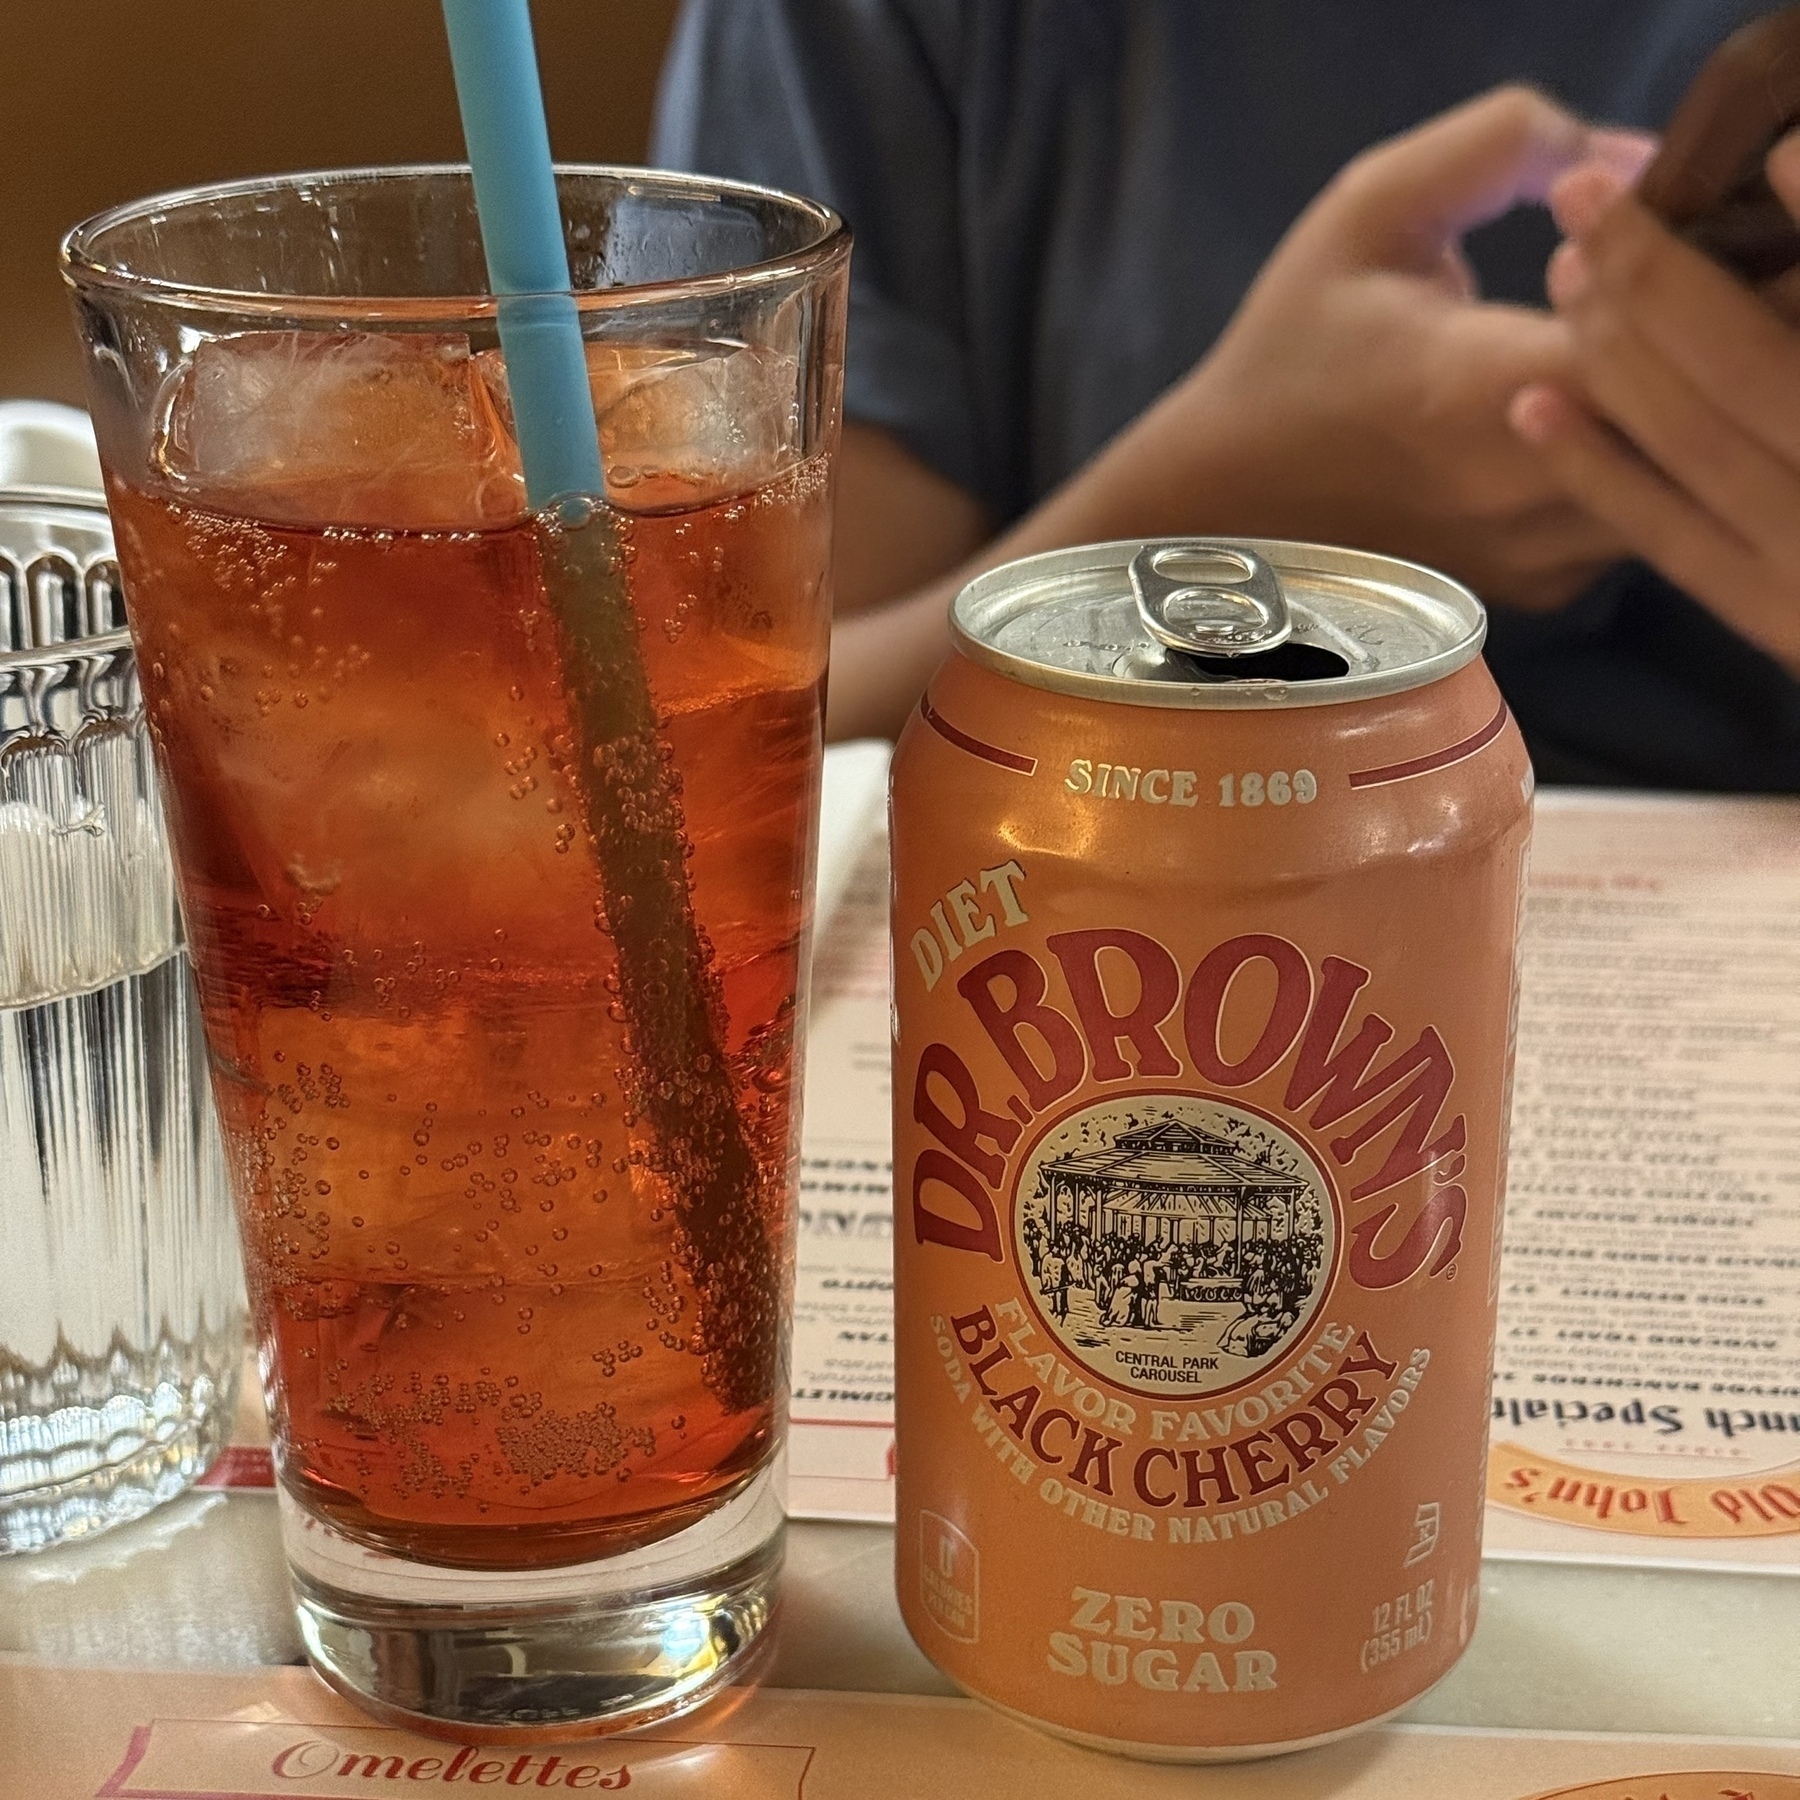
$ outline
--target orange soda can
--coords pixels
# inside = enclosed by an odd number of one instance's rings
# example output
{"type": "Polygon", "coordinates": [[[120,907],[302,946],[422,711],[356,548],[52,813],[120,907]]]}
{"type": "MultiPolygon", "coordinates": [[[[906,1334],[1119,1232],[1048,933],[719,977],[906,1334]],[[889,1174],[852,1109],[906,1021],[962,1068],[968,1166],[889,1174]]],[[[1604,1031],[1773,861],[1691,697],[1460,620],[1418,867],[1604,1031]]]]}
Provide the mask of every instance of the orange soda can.
{"type": "Polygon", "coordinates": [[[1136,1756],[1184,1762],[1246,1758],[1314,1745],[1402,1709],[1455,1663],[1475,1622],[1522,891],[1533,779],[1521,739],[1479,655],[1486,621],[1474,597],[1441,574],[1375,555],[1291,542],[1165,542],[1088,545],[987,572],[956,599],[953,654],[900,738],[892,784],[899,1602],[921,1649],[963,1689],[1064,1738],[1136,1756]]]}

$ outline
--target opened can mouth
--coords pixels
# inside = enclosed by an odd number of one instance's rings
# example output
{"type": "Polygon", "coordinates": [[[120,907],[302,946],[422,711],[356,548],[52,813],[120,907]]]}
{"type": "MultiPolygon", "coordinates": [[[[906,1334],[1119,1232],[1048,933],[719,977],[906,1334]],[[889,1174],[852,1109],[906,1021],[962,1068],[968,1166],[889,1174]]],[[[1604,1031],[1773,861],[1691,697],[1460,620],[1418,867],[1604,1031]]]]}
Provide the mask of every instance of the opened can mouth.
{"type": "Polygon", "coordinates": [[[1326,705],[1396,693],[1441,679],[1478,656],[1485,636],[1486,613],[1470,590],[1431,568],[1371,553],[1308,543],[1252,539],[1125,540],[1046,553],[988,570],[959,592],[952,610],[953,637],[969,658],[1026,685],[1120,703],[1173,708],[1261,708],[1326,705]]]}

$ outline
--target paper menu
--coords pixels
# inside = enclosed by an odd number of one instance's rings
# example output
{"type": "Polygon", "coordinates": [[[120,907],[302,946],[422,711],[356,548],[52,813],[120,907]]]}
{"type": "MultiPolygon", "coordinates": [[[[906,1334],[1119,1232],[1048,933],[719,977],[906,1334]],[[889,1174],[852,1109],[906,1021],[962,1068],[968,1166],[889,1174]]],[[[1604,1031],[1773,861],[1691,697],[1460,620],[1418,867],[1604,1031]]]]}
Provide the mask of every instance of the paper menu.
{"type": "Polygon", "coordinates": [[[887,745],[861,744],[835,748],[827,755],[817,927],[812,968],[792,1351],[789,1508],[793,1516],[832,1519],[893,1518],[893,1315],[887,863],[885,820],[887,745]]]}
{"type": "Polygon", "coordinates": [[[1211,1770],[1127,1762],[1056,1742],[969,1700],[764,1689],[640,1736],[562,1745],[465,1747],[374,1724],[301,1669],[269,1669],[241,1674],[136,1673],[34,1667],[0,1663],[0,1779],[19,1800],[330,1800],[396,1794],[621,1792],[649,1800],[889,1800],[981,1794],[983,1800],[1174,1800],[1446,1800],[1800,1800],[1800,1743],[1381,1728],[1316,1751],[1211,1770]]]}
{"type": "MultiPolygon", "coordinates": [[[[1800,1570],[1800,802],[1622,795],[1541,791],[1525,930],[1507,1253],[1503,1273],[1487,1546],[1496,1555],[1800,1570]]],[[[862,823],[870,880],[847,888],[832,930],[857,948],[859,976],[816,1011],[808,1144],[837,1135],[871,1164],[887,1156],[886,1021],[884,889],[874,877],[883,818],[875,805],[862,823]],[[863,1075],[853,1080],[839,1053],[849,1041],[862,1045],[863,1075]]],[[[838,1491],[831,1515],[892,1519],[891,1490],[871,1479],[838,1491]]],[[[872,1366],[860,1417],[877,1415],[872,1366]]],[[[878,1231],[865,1193],[855,1228],[878,1231]]]]}
{"type": "Polygon", "coordinates": [[[1488,1552],[1800,1570],[1800,802],[1549,792],[1540,792],[1523,957],[1508,1213],[1495,1377],[1488,1552]]]}

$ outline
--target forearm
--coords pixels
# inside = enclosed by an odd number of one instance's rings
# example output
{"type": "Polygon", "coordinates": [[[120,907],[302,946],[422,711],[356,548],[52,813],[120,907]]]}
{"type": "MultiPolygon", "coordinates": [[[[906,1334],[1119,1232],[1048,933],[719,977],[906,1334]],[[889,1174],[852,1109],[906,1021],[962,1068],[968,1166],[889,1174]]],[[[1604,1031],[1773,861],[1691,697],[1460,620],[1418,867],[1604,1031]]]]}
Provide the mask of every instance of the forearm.
{"type": "MultiPolygon", "coordinates": [[[[1196,493],[1167,479],[1174,460],[1161,454],[1159,404],[1023,518],[946,575],[876,609],[841,619],[834,627],[827,727],[831,739],[895,736],[938,665],[949,652],[948,610],[958,590],[977,574],[1016,558],[1087,542],[1197,531],[1244,529],[1233,523],[1252,501],[1220,455],[1215,478],[1198,481],[1196,493]]],[[[1182,475],[1191,479],[1201,454],[1190,438],[1181,451],[1182,475]]]]}
{"type": "MultiPolygon", "coordinates": [[[[894,732],[948,647],[947,608],[964,580],[1008,558],[1100,539],[1220,534],[1340,542],[1430,563],[1500,602],[1539,607],[1563,603],[1626,550],[1620,532],[1577,504],[1505,424],[1506,402],[1528,382],[1561,379],[1569,364],[1570,327],[1535,310],[1479,302],[1457,247],[1466,229],[1542,192],[1554,172],[1600,157],[1608,143],[1540,95],[1513,88],[1479,98],[1361,157],[1291,228],[1207,358],[1005,535],[906,573],[868,596],[880,609],[839,627],[830,718],[833,735],[894,732]]],[[[906,520],[877,518],[866,541],[915,548],[906,520]]],[[[871,560],[900,574],[903,558],[889,547],[871,560]]]]}

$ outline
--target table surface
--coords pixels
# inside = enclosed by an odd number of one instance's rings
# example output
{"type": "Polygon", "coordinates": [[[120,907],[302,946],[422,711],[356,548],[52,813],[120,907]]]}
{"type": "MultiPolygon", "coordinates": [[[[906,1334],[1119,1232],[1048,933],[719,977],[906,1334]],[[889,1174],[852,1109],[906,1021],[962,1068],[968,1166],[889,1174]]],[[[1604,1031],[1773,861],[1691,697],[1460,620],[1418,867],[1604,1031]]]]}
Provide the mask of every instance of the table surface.
{"type": "MultiPolygon", "coordinates": [[[[1445,1680],[1404,1715],[1412,1723],[1800,1739],[1800,1577],[1490,1560],[1485,1567],[1481,1618],[1467,1655],[1445,1680]]],[[[273,1494],[194,1492],[146,1518],[85,1543],[0,1563],[0,1652],[40,1663],[226,1669],[304,1660],[289,1603],[273,1494]]],[[[778,1687],[920,1694],[955,1692],[912,1643],[894,1601],[891,1528],[796,1521],[790,1528],[787,1572],[776,1649],[765,1680],[778,1687]]]]}
{"type": "MultiPolygon", "coordinates": [[[[1800,1740],[1800,1571],[1751,1573],[1491,1558],[1485,1565],[1480,1619],[1468,1652],[1447,1678],[1404,1716],[1412,1722],[1439,1725],[1800,1740]]],[[[227,1670],[304,1661],[287,1590],[273,1493],[203,1491],[90,1541],[0,1561],[0,1657],[35,1663],[227,1670]]],[[[880,1525],[797,1522],[790,1527],[787,1572],[774,1656],[763,1679],[777,1687],[930,1695],[955,1691],[911,1642],[893,1595],[893,1531],[880,1525]]]]}

